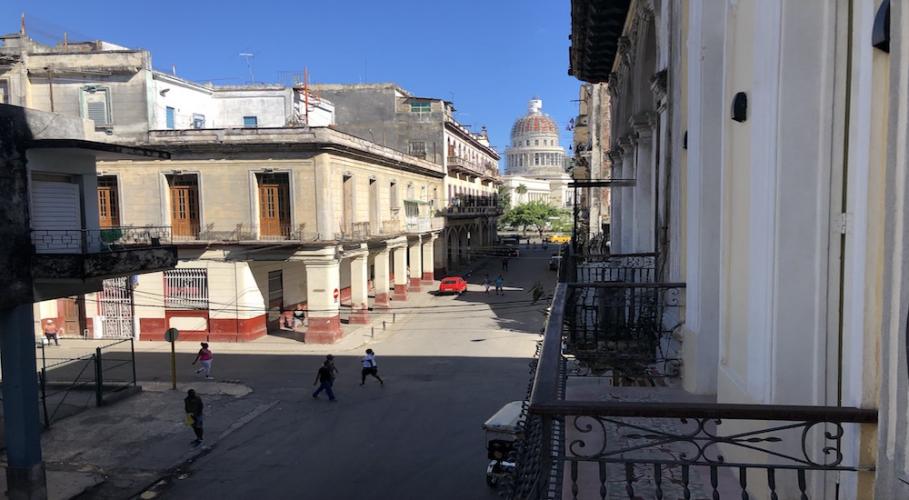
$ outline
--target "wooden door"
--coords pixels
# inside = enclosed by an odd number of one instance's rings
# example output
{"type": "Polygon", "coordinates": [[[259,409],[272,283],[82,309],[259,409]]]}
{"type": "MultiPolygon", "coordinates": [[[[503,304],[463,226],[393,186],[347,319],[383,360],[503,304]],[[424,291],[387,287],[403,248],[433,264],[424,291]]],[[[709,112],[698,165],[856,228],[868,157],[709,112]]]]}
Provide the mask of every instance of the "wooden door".
{"type": "Polygon", "coordinates": [[[199,230],[198,203],[198,196],[196,186],[171,186],[171,218],[172,232],[173,236],[188,237],[196,238],[199,230]]]}
{"type": "Polygon", "coordinates": [[[118,196],[116,178],[111,179],[99,176],[97,189],[98,195],[99,222],[101,228],[120,227],[118,196]]]}
{"type": "Polygon", "coordinates": [[[82,326],[80,320],[80,309],[76,299],[71,298],[58,299],[58,305],[62,310],[60,311],[63,321],[60,326],[64,329],[65,336],[77,337],[82,334],[82,326]]]}
{"type": "Polygon", "coordinates": [[[287,184],[279,183],[273,184],[260,183],[259,188],[260,218],[260,236],[265,237],[289,237],[290,230],[289,203],[289,190],[287,184]]]}

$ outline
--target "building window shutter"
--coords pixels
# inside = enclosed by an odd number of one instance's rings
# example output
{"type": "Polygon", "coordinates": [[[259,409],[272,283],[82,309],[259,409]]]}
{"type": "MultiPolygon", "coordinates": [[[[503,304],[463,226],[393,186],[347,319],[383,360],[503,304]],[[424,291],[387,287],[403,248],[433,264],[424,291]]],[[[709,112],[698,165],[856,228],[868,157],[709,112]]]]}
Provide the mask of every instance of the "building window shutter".
{"type": "Polygon", "coordinates": [[[103,128],[111,126],[111,116],[109,104],[109,95],[107,89],[92,87],[83,88],[83,94],[84,108],[83,117],[93,121],[96,128],[103,128]]]}

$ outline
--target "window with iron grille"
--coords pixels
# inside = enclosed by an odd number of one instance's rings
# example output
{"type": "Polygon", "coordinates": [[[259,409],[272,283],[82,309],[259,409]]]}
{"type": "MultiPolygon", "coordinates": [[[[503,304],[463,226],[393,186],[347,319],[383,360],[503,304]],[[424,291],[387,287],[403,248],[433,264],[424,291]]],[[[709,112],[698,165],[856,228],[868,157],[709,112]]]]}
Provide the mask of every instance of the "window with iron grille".
{"type": "Polygon", "coordinates": [[[9,89],[9,85],[8,80],[0,80],[0,104],[10,104],[9,89]]]}
{"type": "Polygon", "coordinates": [[[194,129],[201,129],[205,128],[205,116],[202,114],[192,114],[192,125],[194,129]]]}
{"type": "Polygon", "coordinates": [[[410,141],[409,154],[412,156],[425,159],[426,155],[426,145],[424,141],[410,141]]]}
{"type": "Polygon", "coordinates": [[[208,309],[209,305],[208,296],[208,277],[206,268],[179,268],[164,272],[164,285],[165,307],[179,309],[208,309]]]}

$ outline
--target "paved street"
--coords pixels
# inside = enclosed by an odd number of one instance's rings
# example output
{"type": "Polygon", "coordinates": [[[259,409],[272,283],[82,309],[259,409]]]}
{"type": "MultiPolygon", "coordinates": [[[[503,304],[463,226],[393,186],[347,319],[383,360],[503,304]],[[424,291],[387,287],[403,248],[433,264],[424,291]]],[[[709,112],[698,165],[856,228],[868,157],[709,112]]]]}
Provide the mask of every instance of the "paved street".
{"type": "MultiPolygon", "coordinates": [[[[555,275],[547,269],[549,252],[522,249],[522,257],[511,260],[506,279],[506,296],[484,295],[481,285],[485,271],[494,279],[500,268],[498,259],[490,262],[488,269],[474,269],[471,290],[460,297],[434,297],[436,306],[414,311],[406,321],[399,321],[389,339],[372,344],[386,385],[381,388],[374,379],[359,387],[359,352],[338,353],[340,376],[335,388],[339,403],[311,400],[312,381],[322,355],[260,355],[222,354],[216,358],[216,373],[220,377],[239,380],[253,388],[250,404],[278,404],[214,446],[214,450],[195,462],[161,494],[166,498],[197,498],[202,490],[207,497],[240,498],[352,498],[399,499],[416,498],[453,499],[498,498],[485,486],[485,439],[480,424],[506,402],[523,398],[528,384],[528,363],[542,323],[545,301],[531,306],[527,288],[539,279],[549,286],[555,275]]],[[[160,354],[140,354],[140,371],[146,371],[160,354]]],[[[216,411],[207,416],[210,424],[221,417],[216,411]]],[[[143,373],[140,378],[148,379],[153,373],[143,373]]]]}
{"type": "MultiPolygon", "coordinates": [[[[512,261],[505,286],[515,289],[500,297],[480,291],[484,269],[474,271],[472,291],[460,297],[438,297],[438,307],[417,311],[386,341],[374,345],[385,387],[370,379],[360,388],[358,358],[354,355],[339,355],[337,365],[341,373],[335,388],[340,401],[336,404],[311,400],[312,380],[321,356],[270,357],[256,360],[241,355],[219,360],[219,374],[239,378],[256,389],[255,397],[282,403],[218,445],[217,449],[191,466],[189,478],[176,482],[166,498],[194,498],[203,490],[209,496],[287,498],[303,495],[314,498],[497,498],[485,487],[485,443],[480,424],[505,402],[523,398],[528,380],[527,363],[542,323],[541,304],[530,306],[525,288],[537,279],[552,279],[541,250],[512,261]]],[[[500,263],[494,260],[488,270],[494,279],[500,263]]]]}

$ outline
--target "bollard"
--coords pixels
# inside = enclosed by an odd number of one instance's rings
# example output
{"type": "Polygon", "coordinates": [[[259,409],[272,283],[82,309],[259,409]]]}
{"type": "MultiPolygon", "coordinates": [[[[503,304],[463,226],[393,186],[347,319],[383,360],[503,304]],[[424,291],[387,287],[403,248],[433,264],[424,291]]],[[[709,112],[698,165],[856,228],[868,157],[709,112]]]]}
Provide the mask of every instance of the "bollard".
{"type": "Polygon", "coordinates": [[[375,328],[373,327],[371,327],[371,338],[375,339],[375,328]]]}
{"type": "Polygon", "coordinates": [[[396,323],[396,313],[393,313],[393,323],[396,323]]]}
{"type": "Polygon", "coordinates": [[[387,327],[386,322],[387,321],[383,320],[382,325],[383,326],[383,330],[386,330],[387,327]]]}

